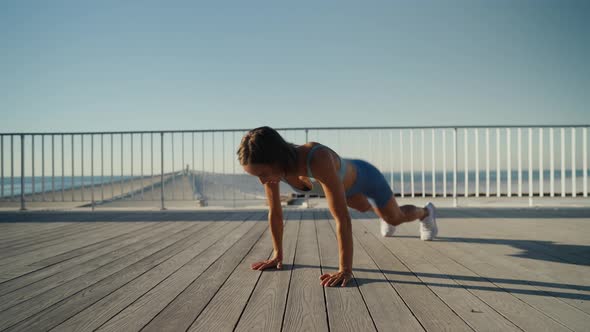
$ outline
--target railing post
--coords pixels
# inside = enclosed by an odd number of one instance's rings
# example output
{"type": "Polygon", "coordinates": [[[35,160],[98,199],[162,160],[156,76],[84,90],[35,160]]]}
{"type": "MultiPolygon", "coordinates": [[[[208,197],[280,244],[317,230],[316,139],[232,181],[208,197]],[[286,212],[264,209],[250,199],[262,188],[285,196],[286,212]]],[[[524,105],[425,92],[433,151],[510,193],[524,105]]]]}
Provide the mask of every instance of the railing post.
{"type": "Polygon", "coordinates": [[[171,199],[172,201],[176,201],[175,197],[176,189],[176,177],[174,159],[175,159],[174,150],[174,132],[171,132],[171,153],[172,173],[172,192],[171,199]]]}
{"type": "Polygon", "coordinates": [[[496,127],[496,197],[501,197],[501,174],[500,155],[500,129],[496,127]]]}
{"type": "Polygon", "coordinates": [[[588,197],[588,190],[587,171],[588,169],[587,164],[588,166],[587,157],[587,129],[585,126],[583,129],[583,183],[583,197],[588,197]]]}
{"type": "Polygon", "coordinates": [[[528,197],[529,195],[529,206],[532,207],[533,205],[533,151],[533,147],[532,143],[533,135],[532,128],[528,128],[528,160],[529,158],[528,165],[528,174],[529,192],[528,197]]]}
{"type": "Polygon", "coordinates": [[[10,135],[10,149],[11,173],[11,196],[10,201],[14,201],[15,200],[14,189],[14,135],[10,135]]]}
{"type": "Polygon", "coordinates": [[[565,128],[561,127],[563,128],[560,128],[560,132],[561,136],[560,135],[561,151],[561,179],[560,177],[561,183],[561,197],[566,197],[566,176],[565,155],[565,128]]]}
{"type": "Polygon", "coordinates": [[[113,140],[114,136],[111,132],[110,139],[110,179],[111,195],[111,199],[114,199],[115,196],[114,191],[113,177],[114,169],[114,164],[113,159],[114,161],[113,155],[114,157],[113,146],[113,140]]]}
{"type": "Polygon", "coordinates": [[[84,201],[84,192],[85,188],[84,183],[84,136],[82,133],[81,138],[81,183],[81,201],[84,201]]]}
{"type": "Polygon", "coordinates": [[[550,128],[549,133],[550,137],[549,141],[550,145],[550,197],[554,197],[555,192],[554,191],[554,139],[554,128],[550,128]]]}
{"type": "Polygon", "coordinates": [[[422,193],[422,197],[426,197],[425,180],[425,152],[424,154],[425,148],[425,136],[424,129],[421,129],[421,173],[422,193]]]}
{"type": "Polygon", "coordinates": [[[512,153],[511,144],[511,132],[509,128],[506,128],[506,135],[507,142],[506,146],[507,156],[507,197],[511,197],[512,195],[512,189],[511,184],[512,180],[511,161],[511,151],[512,153]]]}
{"type": "MultiPolygon", "coordinates": [[[[233,208],[237,207],[236,206],[236,199],[235,195],[236,189],[235,185],[236,167],[236,161],[234,158],[232,164],[233,165],[232,180],[232,190],[233,204],[233,208]]],[[[232,142],[235,143],[235,133],[236,132],[232,131],[232,142]]],[[[193,197],[194,195],[194,189],[193,191],[193,197]]],[[[193,185],[194,183],[194,178],[193,180],[193,185]]]]}
{"type": "Polygon", "coordinates": [[[480,176],[479,161],[479,132],[477,128],[474,130],[475,146],[475,197],[479,197],[480,190],[479,187],[480,179],[479,174],[480,176]]]}
{"type": "Polygon", "coordinates": [[[94,134],[90,134],[91,142],[91,210],[94,211],[95,209],[94,185],[94,134]]]}
{"type": "Polygon", "coordinates": [[[74,136],[72,133],[71,138],[71,180],[70,186],[72,194],[72,202],[76,201],[75,200],[74,193],[74,173],[75,167],[74,169],[75,163],[74,165],[75,160],[74,155],[74,136]]]}
{"type": "Polygon", "coordinates": [[[517,155],[518,175],[518,197],[522,197],[522,130],[519,126],[519,128],[517,128],[517,147],[518,151],[517,155]]]}
{"type": "Polygon", "coordinates": [[[1,186],[0,191],[0,197],[4,197],[4,136],[0,134],[0,182],[1,186]]]}
{"type": "Polygon", "coordinates": [[[571,164],[572,178],[571,176],[572,182],[572,187],[571,194],[572,192],[572,197],[576,197],[577,196],[576,189],[576,137],[575,128],[571,128],[571,164]]]}
{"type": "Polygon", "coordinates": [[[400,188],[400,195],[403,199],[404,197],[404,169],[403,165],[404,161],[403,144],[403,131],[401,130],[399,131],[399,135],[400,159],[400,183],[401,181],[400,188]]]}
{"type": "MultiPolygon", "coordinates": [[[[412,199],[414,196],[415,198],[414,179],[414,158],[413,149],[414,151],[413,142],[414,141],[413,134],[413,129],[410,129],[409,133],[410,137],[410,182],[411,190],[410,190],[412,199]]],[[[371,143],[371,147],[373,146],[371,143]]]]}
{"type": "Polygon", "coordinates": [[[65,193],[64,184],[64,168],[65,170],[64,161],[64,136],[62,133],[61,138],[61,192],[62,202],[65,202],[65,196],[64,198],[65,193]]]}
{"type": "MultiPolygon", "coordinates": [[[[306,206],[308,208],[310,207],[309,202],[309,196],[306,192],[305,196],[306,206]]],[[[308,129],[305,129],[305,141],[306,143],[309,142],[308,136],[309,132],[308,134],[308,129]]]]}
{"type": "Polygon", "coordinates": [[[544,187],[543,183],[544,181],[544,177],[543,172],[544,174],[543,149],[543,128],[539,128],[539,197],[543,197],[544,195],[544,187]]]}
{"type": "Polygon", "coordinates": [[[31,202],[35,202],[35,166],[35,157],[34,159],[35,153],[35,149],[34,145],[35,141],[35,135],[32,135],[31,138],[32,143],[31,150],[31,178],[32,182],[31,195],[31,202]]]}
{"type": "Polygon", "coordinates": [[[21,141],[21,180],[20,201],[20,210],[22,211],[26,210],[25,203],[24,188],[24,169],[25,169],[24,165],[25,161],[24,148],[25,139],[23,134],[20,135],[21,141]]]}
{"type": "Polygon", "coordinates": [[[435,129],[432,129],[431,134],[431,139],[432,157],[431,155],[432,163],[432,197],[436,197],[436,166],[435,161],[436,163],[435,156],[435,129]]]}
{"type": "Polygon", "coordinates": [[[161,141],[161,190],[160,188],[161,194],[161,210],[166,210],[164,204],[164,133],[160,131],[161,141]]]}
{"type": "Polygon", "coordinates": [[[458,202],[457,183],[457,172],[458,162],[457,157],[458,159],[457,146],[457,128],[454,128],[453,135],[453,161],[454,159],[453,168],[453,203],[454,207],[458,207],[458,202]]]}
{"type": "Polygon", "coordinates": [[[394,161],[393,156],[394,156],[393,149],[393,132],[394,131],[390,130],[390,136],[389,153],[388,153],[390,157],[390,186],[392,189],[393,191],[394,186],[393,167],[393,163],[394,161]]]}
{"type": "Polygon", "coordinates": [[[55,201],[55,135],[51,134],[51,154],[52,174],[51,185],[52,191],[52,201],[55,201]]]}
{"type": "MultiPolygon", "coordinates": [[[[469,130],[466,128],[463,129],[464,135],[463,133],[464,141],[464,182],[465,180],[464,187],[464,197],[467,198],[469,194],[468,181],[469,183],[469,161],[468,157],[469,153],[468,136],[469,130]]],[[[433,141],[433,145],[434,147],[434,143],[433,141]]]]}
{"type": "Polygon", "coordinates": [[[489,128],[486,128],[485,134],[486,146],[486,197],[490,197],[490,133],[489,128]]]}
{"type": "Polygon", "coordinates": [[[195,167],[195,144],[194,132],[191,133],[192,148],[191,157],[192,155],[191,174],[191,179],[192,197],[193,202],[195,199],[195,191],[196,193],[195,182],[194,173],[196,168],[195,167]]]}
{"type": "Polygon", "coordinates": [[[443,129],[442,134],[442,145],[443,165],[443,197],[447,198],[447,169],[446,148],[446,131],[447,130],[443,129]]]}

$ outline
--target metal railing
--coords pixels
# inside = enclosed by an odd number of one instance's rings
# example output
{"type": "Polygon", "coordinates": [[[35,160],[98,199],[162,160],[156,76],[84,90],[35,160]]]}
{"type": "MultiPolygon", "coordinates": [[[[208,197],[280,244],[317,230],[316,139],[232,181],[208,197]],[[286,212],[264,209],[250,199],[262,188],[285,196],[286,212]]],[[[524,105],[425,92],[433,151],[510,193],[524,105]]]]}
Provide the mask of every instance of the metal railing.
{"type": "MultiPolygon", "coordinates": [[[[0,201],[20,201],[20,209],[26,209],[26,202],[43,201],[85,201],[93,208],[98,205],[120,200],[159,201],[160,208],[165,209],[165,202],[182,200],[204,202],[223,201],[236,207],[236,202],[265,199],[262,188],[256,179],[245,174],[239,165],[235,153],[242,136],[248,129],[219,130],[27,133],[0,133],[0,201]]],[[[528,197],[532,205],[532,197],[588,197],[588,125],[563,126],[351,127],[277,128],[285,139],[297,144],[315,140],[332,148],[345,158],[356,158],[368,160],[380,169],[398,197],[451,197],[456,207],[458,197],[528,197]]],[[[286,196],[290,191],[284,185],[282,190],[286,196]]]]}

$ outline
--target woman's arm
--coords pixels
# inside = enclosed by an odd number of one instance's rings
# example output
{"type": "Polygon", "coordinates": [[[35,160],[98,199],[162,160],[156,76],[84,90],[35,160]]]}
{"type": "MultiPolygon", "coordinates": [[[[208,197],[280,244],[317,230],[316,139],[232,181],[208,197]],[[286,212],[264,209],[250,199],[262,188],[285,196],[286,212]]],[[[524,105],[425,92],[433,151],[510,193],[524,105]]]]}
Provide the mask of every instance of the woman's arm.
{"type": "Polygon", "coordinates": [[[322,281],[321,284],[330,286],[337,285],[341,282],[343,287],[352,277],[353,253],[353,242],[351,218],[347,207],[344,186],[338,175],[337,168],[337,164],[333,157],[332,153],[326,149],[321,149],[316,152],[310,166],[315,177],[321,184],[325,193],[329,208],[336,222],[336,232],[339,249],[339,272],[333,275],[325,274],[320,277],[322,281]]]}
{"type": "Polygon", "coordinates": [[[264,185],[269,207],[269,212],[268,217],[274,251],[271,259],[254,263],[250,266],[253,270],[263,270],[267,268],[276,266],[278,269],[282,269],[283,251],[282,245],[283,233],[283,220],[282,209],[280,201],[279,183],[268,183],[264,185]]]}
{"type": "Polygon", "coordinates": [[[264,185],[269,207],[269,213],[268,217],[269,221],[269,226],[271,231],[273,243],[275,257],[280,257],[282,260],[283,254],[282,242],[283,236],[283,217],[281,204],[280,199],[279,183],[268,183],[264,185]]]}

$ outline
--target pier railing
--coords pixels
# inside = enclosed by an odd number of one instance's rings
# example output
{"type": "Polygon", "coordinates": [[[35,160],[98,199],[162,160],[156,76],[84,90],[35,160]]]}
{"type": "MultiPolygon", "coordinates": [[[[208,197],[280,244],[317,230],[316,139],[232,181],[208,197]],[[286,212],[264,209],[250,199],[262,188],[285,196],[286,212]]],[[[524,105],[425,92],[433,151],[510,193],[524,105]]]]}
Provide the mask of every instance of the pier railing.
{"type": "MultiPolygon", "coordinates": [[[[81,201],[93,207],[117,201],[158,201],[161,208],[165,208],[166,201],[195,201],[200,206],[218,203],[233,206],[264,200],[264,192],[257,179],[245,174],[237,161],[236,149],[247,128],[221,130],[188,130],[166,131],[20,133],[0,133],[0,207],[2,202],[20,202],[20,209],[26,209],[27,202],[46,201],[56,202],[81,201]]],[[[456,206],[458,198],[497,197],[528,197],[530,202],[537,197],[588,197],[588,125],[568,125],[564,126],[351,127],[277,128],[285,139],[296,144],[317,141],[332,148],[345,158],[357,158],[369,161],[380,169],[398,197],[431,197],[450,198],[456,206]]],[[[292,194],[287,186],[281,186],[284,196],[292,194]]]]}

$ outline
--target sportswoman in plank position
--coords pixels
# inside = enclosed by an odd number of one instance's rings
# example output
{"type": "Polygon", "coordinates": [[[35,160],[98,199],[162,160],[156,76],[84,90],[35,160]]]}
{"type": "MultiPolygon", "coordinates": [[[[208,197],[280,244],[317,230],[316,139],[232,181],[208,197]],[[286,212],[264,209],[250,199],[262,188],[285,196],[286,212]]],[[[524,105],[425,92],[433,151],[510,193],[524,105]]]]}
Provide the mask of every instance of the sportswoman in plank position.
{"type": "Polygon", "coordinates": [[[264,186],[269,206],[269,222],[273,242],[274,252],[272,259],[253,263],[251,268],[255,270],[263,270],[270,267],[282,268],[283,253],[282,248],[283,218],[279,192],[279,181],[284,181],[298,192],[307,192],[317,189],[318,183],[323,190],[330,210],[336,222],[337,238],[339,249],[339,272],[332,274],[324,274],[320,276],[321,286],[345,286],[352,277],[353,241],[351,219],[347,206],[362,212],[373,210],[380,218],[382,236],[393,236],[396,225],[420,219],[420,236],[422,240],[432,240],[437,234],[434,204],[430,203],[423,209],[409,204],[399,207],[387,182],[380,171],[366,161],[355,159],[344,159],[328,147],[315,142],[310,142],[299,146],[286,142],[277,131],[269,127],[259,127],[248,132],[242,139],[237,153],[241,164],[246,172],[257,177],[264,186]],[[370,205],[368,198],[374,199],[376,207],[370,205]],[[312,183],[311,178],[317,180],[312,183]]]}

